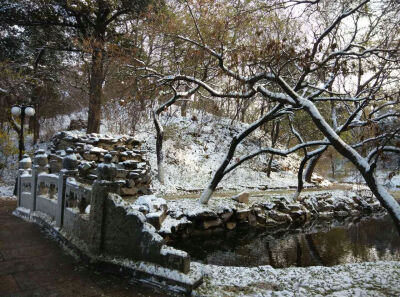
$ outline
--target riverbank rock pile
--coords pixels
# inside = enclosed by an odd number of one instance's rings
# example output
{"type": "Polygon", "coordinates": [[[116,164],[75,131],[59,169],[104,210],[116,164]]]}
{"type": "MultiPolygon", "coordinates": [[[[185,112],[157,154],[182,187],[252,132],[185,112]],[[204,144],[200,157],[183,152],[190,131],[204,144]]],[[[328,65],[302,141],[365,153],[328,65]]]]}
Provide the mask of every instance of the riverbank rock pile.
{"type": "Polygon", "coordinates": [[[274,196],[270,198],[260,197],[250,197],[249,204],[237,202],[237,196],[233,198],[218,198],[211,202],[209,206],[200,205],[197,200],[184,199],[173,201],[168,201],[168,207],[167,216],[160,226],[159,233],[167,239],[172,241],[181,238],[186,238],[192,236],[201,236],[235,229],[239,227],[253,227],[274,230],[300,227],[315,220],[342,220],[349,217],[356,217],[375,212],[384,212],[385,210],[369,191],[360,192],[340,191],[331,191],[329,192],[316,192],[304,193],[300,201],[292,202],[289,196],[274,196]]]}
{"type": "Polygon", "coordinates": [[[121,182],[121,196],[136,196],[142,194],[150,194],[150,184],[151,180],[149,163],[145,156],[146,151],[141,149],[141,142],[130,136],[121,136],[117,137],[113,136],[91,133],[93,134],[86,134],[74,131],[64,131],[55,134],[52,139],[51,152],[49,155],[50,172],[55,173],[61,170],[62,166],[62,161],[66,154],[67,148],[72,148],[76,156],[78,163],[79,179],[84,182],[91,183],[97,178],[97,168],[100,163],[104,162],[104,156],[109,153],[112,157],[111,162],[115,164],[117,169],[116,179],[121,182]]]}

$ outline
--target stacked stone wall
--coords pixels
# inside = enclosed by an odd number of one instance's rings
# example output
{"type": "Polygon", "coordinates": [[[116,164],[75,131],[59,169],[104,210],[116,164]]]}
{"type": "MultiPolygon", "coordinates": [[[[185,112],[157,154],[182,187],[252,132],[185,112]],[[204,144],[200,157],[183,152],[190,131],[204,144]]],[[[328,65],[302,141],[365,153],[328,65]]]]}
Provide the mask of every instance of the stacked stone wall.
{"type": "Polygon", "coordinates": [[[97,171],[98,165],[104,161],[104,156],[109,153],[112,157],[111,162],[115,164],[117,169],[116,180],[121,186],[119,195],[134,197],[142,195],[150,194],[150,185],[151,181],[150,172],[150,166],[145,156],[146,152],[141,149],[141,143],[132,137],[128,136],[112,137],[107,135],[95,134],[81,134],[69,131],[56,133],[53,137],[49,155],[50,173],[58,173],[62,167],[62,163],[68,149],[72,149],[76,157],[77,161],[78,174],[76,177],[80,182],[90,184],[97,179],[97,171]]]}
{"type": "Polygon", "coordinates": [[[280,230],[288,230],[292,228],[302,228],[317,221],[324,222],[340,221],[349,218],[356,218],[373,213],[386,213],[384,209],[370,191],[357,192],[347,191],[338,191],[334,192],[327,192],[306,194],[298,201],[292,201],[288,196],[275,196],[265,201],[247,198],[246,203],[238,202],[238,196],[247,196],[243,193],[231,199],[224,197],[225,207],[216,207],[202,208],[188,201],[182,201],[170,204],[166,216],[158,230],[159,234],[163,236],[167,242],[179,240],[187,240],[191,237],[208,235],[233,230],[239,227],[246,227],[262,229],[273,233],[280,230]]]}

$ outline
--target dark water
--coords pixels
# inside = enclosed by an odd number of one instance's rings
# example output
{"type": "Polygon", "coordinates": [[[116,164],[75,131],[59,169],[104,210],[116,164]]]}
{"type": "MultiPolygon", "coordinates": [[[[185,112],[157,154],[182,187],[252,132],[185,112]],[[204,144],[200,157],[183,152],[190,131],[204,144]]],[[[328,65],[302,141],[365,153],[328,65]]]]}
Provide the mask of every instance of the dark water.
{"type": "Polygon", "coordinates": [[[400,236],[390,217],[388,215],[379,217],[358,219],[358,221],[350,221],[321,226],[321,222],[315,222],[312,227],[276,232],[258,232],[245,229],[205,238],[186,239],[172,245],[189,253],[192,259],[210,264],[230,266],[247,266],[270,265],[277,268],[296,266],[306,267],[319,265],[328,266],[347,263],[387,260],[400,260],[400,236]]]}

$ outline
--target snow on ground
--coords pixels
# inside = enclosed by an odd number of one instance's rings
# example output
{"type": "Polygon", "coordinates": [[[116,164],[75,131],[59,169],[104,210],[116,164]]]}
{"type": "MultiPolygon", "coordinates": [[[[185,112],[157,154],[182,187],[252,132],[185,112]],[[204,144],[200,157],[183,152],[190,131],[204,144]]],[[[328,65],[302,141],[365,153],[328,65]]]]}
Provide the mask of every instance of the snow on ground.
{"type": "MultiPolygon", "coordinates": [[[[247,124],[235,122],[232,126],[229,119],[220,118],[207,114],[197,115],[194,121],[192,115],[187,117],[173,116],[162,116],[165,134],[164,138],[165,172],[165,184],[160,184],[154,177],[152,188],[159,193],[172,193],[182,190],[200,190],[205,188],[225,156],[232,138],[237,133],[245,129],[247,124]]],[[[263,155],[243,164],[226,176],[219,185],[227,190],[240,190],[246,188],[254,189],[277,188],[284,188],[297,185],[297,178],[293,171],[298,165],[300,159],[296,154],[285,158],[277,157],[274,163],[280,172],[273,172],[270,179],[265,172],[267,165],[267,156],[263,155]]],[[[156,142],[155,133],[153,123],[149,121],[142,124],[140,129],[134,136],[144,142],[143,148],[149,151],[148,158],[155,177],[157,168],[155,150],[156,142]]],[[[269,138],[259,129],[250,137],[238,146],[233,162],[234,163],[236,159],[269,145],[269,138]]]]}
{"type": "MultiPolygon", "coordinates": [[[[153,177],[152,189],[159,194],[174,193],[187,190],[203,190],[210,181],[214,173],[224,158],[232,137],[239,132],[243,131],[248,125],[240,122],[231,123],[229,119],[221,118],[205,113],[193,113],[186,117],[179,116],[172,112],[164,112],[161,117],[164,128],[165,182],[162,186],[156,179],[157,170],[155,149],[156,143],[156,137],[154,125],[151,118],[144,118],[138,125],[138,130],[134,136],[143,142],[143,149],[147,150],[153,177]]],[[[238,191],[245,189],[264,189],[293,187],[297,185],[297,178],[293,171],[298,165],[300,160],[297,155],[292,155],[285,158],[275,157],[274,166],[279,172],[272,172],[270,179],[265,172],[267,165],[267,156],[263,155],[243,164],[226,176],[219,185],[224,189],[238,191]]],[[[233,161],[270,144],[269,137],[262,130],[258,130],[239,145],[233,161]]],[[[54,131],[65,130],[69,125],[72,119],[85,119],[85,114],[83,110],[68,116],[62,115],[46,122],[54,131]]],[[[14,184],[15,168],[9,167],[6,171],[2,181],[5,185],[10,186],[14,184]]],[[[101,132],[105,134],[109,133],[107,127],[113,126],[104,119],[101,132]]],[[[26,139],[27,151],[31,152],[36,149],[31,147],[30,134],[26,139]]],[[[45,148],[50,143],[42,142],[39,148],[45,148]]]]}
{"type": "Polygon", "coordinates": [[[12,197],[13,195],[14,190],[14,186],[0,186],[0,197],[12,197]]]}
{"type": "Polygon", "coordinates": [[[281,269],[275,269],[270,266],[246,267],[239,267],[208,265],[192,262],[191,264],[196,270],[200,270],[204,275],[204,283],[194,291],[193,296],[217,297],[238,296],[264,296],[335,296],[339,297],[364,296],[400,296],[400,262],[386,262],[346,264],[330,267],[317,266],[304,268],[297,267],[281,269]]]}
{"type": "Polygon", "coordinates": [[[379,182],[380,182],[387,188],[391,190],[400,190],[400,174],[394,176],[390,179],[387,173],[383,173],[383,171],[379,176],[379,182]]]}
{"type": "Polygon", "coordinates": [[[72,113],[67,115],[67,114],[58,115],[52,118],[45,119],[42,125],[41,136],[41,140],[47,140],[51,138],[53,134],[60,131],[67,130],[71,123],[71,121],[80,119],[85,120],[87,120],[87,109],[83,109],[83,110],[75,112],[72,113]]]}
{"type": "MultiPolygon", "coordinates": [[[[394,191],[399,191],[400,189],[400,174],[398,174],[390,178],[389,173],[390,175],[391,171],[383,170],[377,170],[376,173],[377,179],[378,177],[378,182],[383,185],[389,190],[394,191]]],[[[360,184],[358,185],[364,184],[365,186],[365,181],[359,172],[353,171],[351,171],[343,180],[344,183],[360,184]]]]}

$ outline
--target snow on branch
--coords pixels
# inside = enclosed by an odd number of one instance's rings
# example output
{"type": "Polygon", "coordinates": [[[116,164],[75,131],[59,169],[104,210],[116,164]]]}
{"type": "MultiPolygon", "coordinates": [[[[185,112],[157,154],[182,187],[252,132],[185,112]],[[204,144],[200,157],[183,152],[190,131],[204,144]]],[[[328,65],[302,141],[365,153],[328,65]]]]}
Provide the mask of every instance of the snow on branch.
{"type": "MultiPolygon", "coordinates": [[[[339,15],[320,35],[314,43],[311,52],[310,57],[310,61],[313,61],[317,53],[319,46],[324,39],[339,25],[342,20],[356,12],[360,8],[369,2],[371,0],[364,0],[358,5],[351,9],[348,9],[339,15]]],[[[296,86],[294,88],[296,91],[300,89],[304,81],[308,74],[317,70],[321,68],[321,66],[327,63],[333,56],[328,56],[325,60],[320,63],[315,67],[311,69],[308,65],[306,69],[302,74],[297,82],[296,86]]],[[[351,45],[350,46],[350,42],[343,50],[343,52],[349,50],[351,45]]],[[[351,38],[354,39],[355,35],[351,38]]]]}
{"type": "Polygon", "coordinates": [[[228,93],[221,92],[217,90],[216,90],[207,83],[204,81],[196,78],[192,76],[182,75],[172,75],[168,76],[165,76],[160,79],[160,81],[165,82],[179,81],[180,80],[190,82],[196,84],[204,89],[212,95],[212,96],[216,97],[225,98],[242,98],[244,99],[253,97],[256,93],[257,92],[253,89],[252,89],[247,92],[243,93],[236,92],[228,93]]]}
{"type": "Polygon", "coordinates": [[[361,114],[360,112],[363,110],[368,103],[368,100],[366,100],[359,104],[358,106],[353,112],[347,119],[345,123],[340,127],[338,129],[340,132],[345,131],[351,126],[352,127],[359,126],[360,121],[358,119],[357,122],[353,122],[353,120],[354,120],[360,116],[361,114]]]}
{"type": "MultiPolygon", "coordinates": [[[[366,144],[372,142],[380,141],[381,140],[390,137],[392,137],[392,133],[385,133],[374,137],[368,138],[362,141],[352,145],[353,148],[357,148],[361,147],[366,144]]],[[[393,138],[400,138],[400,135],[394,135],[393,138]]]]}
{"type": "Polygon", "coordinates": [[[400,153],[400,148],[392,146],[385,146],[377,148],[376,148],[371,151],[368,155],[367,158],[368,162],[372,162],[371,161],[373,157],[378,155],[384,152],[400,153]]]}
{"type": "Polygon", "coordinates": [[[372,116],[372,115],[378,112],[383,109],[383,108],[392,106],[393,105],[400,104],[400,100],[395,100],[397,101],[390,101],[383,104],[378,107],[373,108],[375,109],[369,114],[370,119],[372,116]]]}
{"type": "Polygon", "coordinates": [[[317,52],[318,48],[319,45],[322,41],[342,20],[356,12],[356,11],[367,3],[371,1],[369,0],[365,0],[355,7],[344,12],[335,19],[331,24],[318,38],[314,44],[311,54],[312,60],[317,52]]]}
{"type": "Polygon", "coordinates": [[[313,141],[299,144],[289,149],[283,150],[281,150],[273,148],[264,148],[250,154],[240,159],[233,165],[229,167],[224,171],[224,176],[228,173],[233,170],[244,162],[249,160],[259,155],[268,153],[271,154],[282,156],[284,157],[306,147],[314,146],[327,145],[331,144],[327,141],[322,141],[324,140],[320,141],[313,141]]]}

